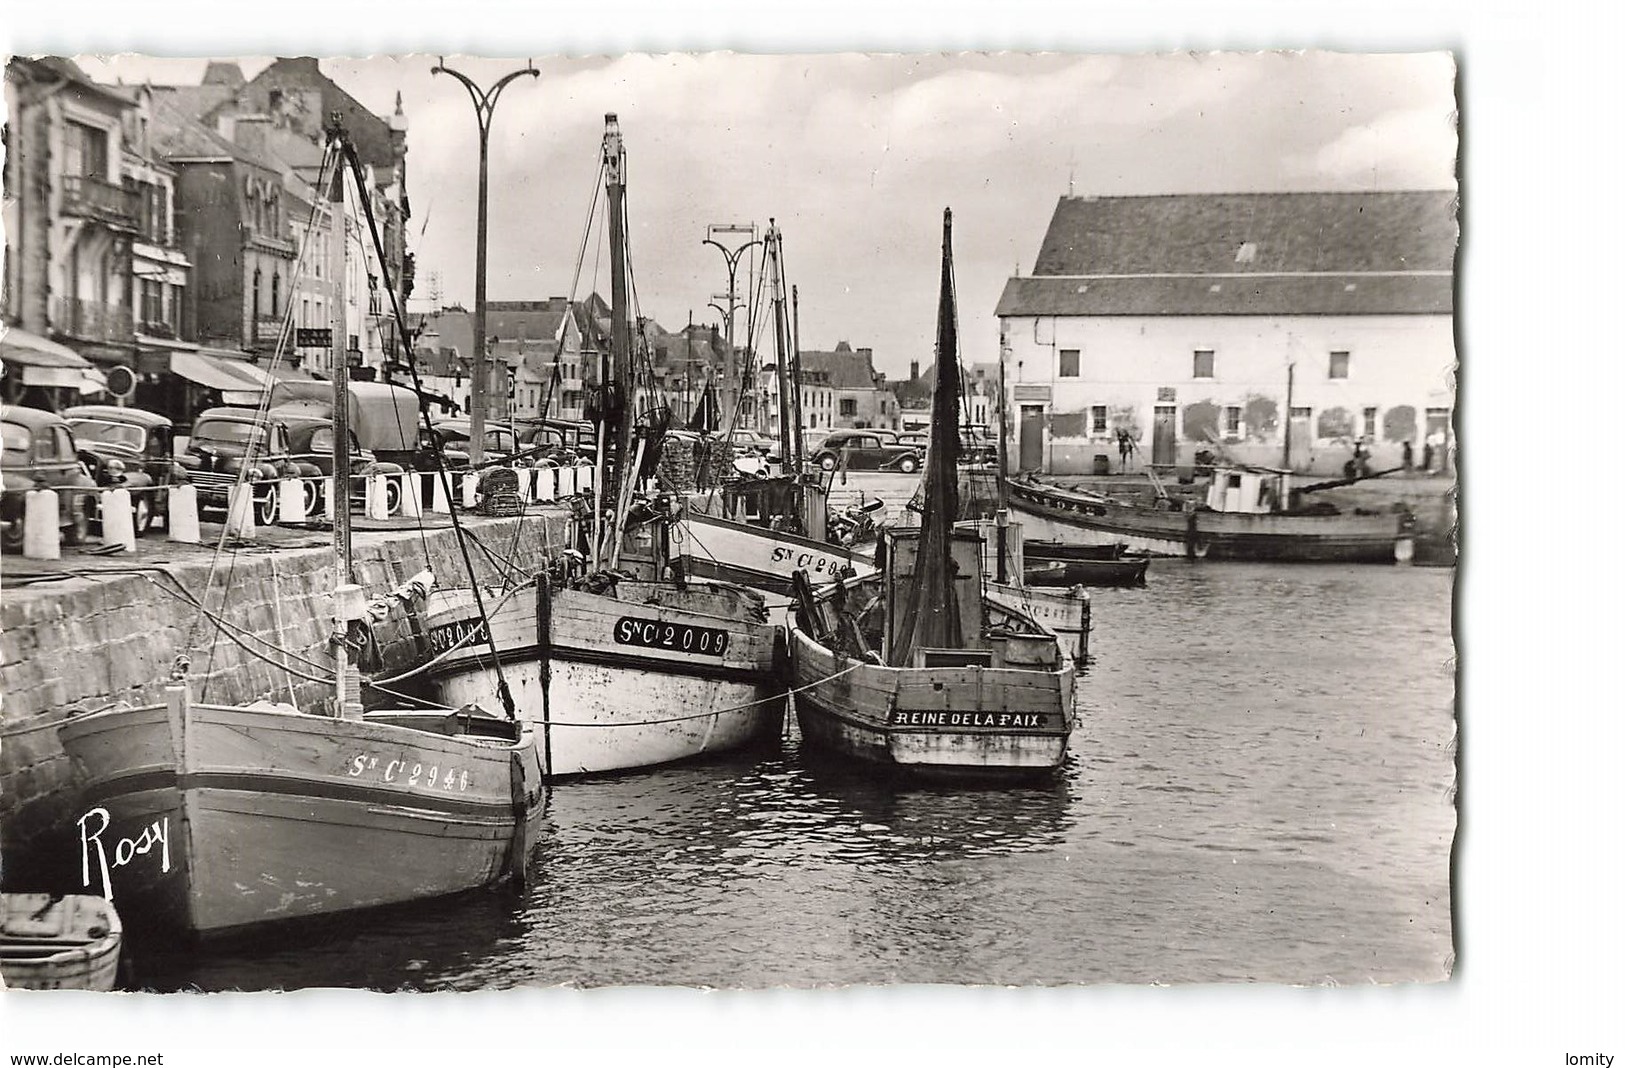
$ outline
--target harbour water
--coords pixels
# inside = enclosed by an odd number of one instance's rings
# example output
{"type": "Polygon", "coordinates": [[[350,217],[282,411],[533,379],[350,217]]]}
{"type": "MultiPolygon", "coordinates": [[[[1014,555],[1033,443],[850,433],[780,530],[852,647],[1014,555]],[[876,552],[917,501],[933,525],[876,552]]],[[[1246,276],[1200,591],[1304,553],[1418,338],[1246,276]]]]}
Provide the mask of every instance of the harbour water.
{"type": "Polygon", "coordinates": [[[134,967],[139,986],[157,990],[364,987],[386,990],[468,990],[540,985],[679,984],[736,988],[894,982],[1028,984],[1260,981],[1306,984],[1441,980],[1451,969],[1450,855],[1455,831],[1455,692],[1450,570],[1369,566],[1278,566],[1157,560],[1143,589],[1095,591],[1093,660],[1078,687],[1080,720],[1067,766],[1052,784],[1024,789],[925,788],[883,783],[808,762],[793,732],[775,751],[556,787],[527,889],[484,892],[272,934],[268,940],[184,952],[141,946],[134,967]]]}

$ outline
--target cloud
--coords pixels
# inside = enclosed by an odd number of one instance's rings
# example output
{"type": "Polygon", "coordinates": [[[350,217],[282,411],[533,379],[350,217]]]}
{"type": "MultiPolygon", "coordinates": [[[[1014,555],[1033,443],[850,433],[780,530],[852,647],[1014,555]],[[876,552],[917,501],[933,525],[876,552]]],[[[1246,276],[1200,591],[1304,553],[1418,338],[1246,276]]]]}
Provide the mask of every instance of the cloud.
{"type": "Polygon", "coordinates": [[[1456,114],[1450,110],[1429,107],[1389,111],[1364,124],[1347,129],[1314,152],[1289,158],[1289,169],[1310,177],[1324,179],[1330,188],[1398,189],[1403,188],[1445,188],[1453,182],[1454,151],[1447,150],[1456,144],[1456,114]]]}

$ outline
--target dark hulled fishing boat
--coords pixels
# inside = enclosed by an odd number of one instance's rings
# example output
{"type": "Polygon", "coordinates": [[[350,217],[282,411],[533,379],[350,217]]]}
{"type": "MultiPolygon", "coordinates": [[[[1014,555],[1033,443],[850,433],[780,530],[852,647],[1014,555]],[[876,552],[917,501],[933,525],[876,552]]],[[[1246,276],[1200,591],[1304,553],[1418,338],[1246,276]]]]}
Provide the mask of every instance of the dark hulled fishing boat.
{"type": "Polygon", "coordinates": [[[972,530],[956,529],[959,371],[951,247],[951,214],[945,213],[932,440],[926,468],[923,517],[919,529],[883,531],[873,576],[815,588],[803,571],[797,575],[797,594],[789,625],[791,672],[798,724],[808,745],[835,756],[922,774],[1021,777],[1052,772],[1064,759],[1073,722],[1073,666],[1053,633],[987,595],[984,588],[982,536],[972,530]]]}

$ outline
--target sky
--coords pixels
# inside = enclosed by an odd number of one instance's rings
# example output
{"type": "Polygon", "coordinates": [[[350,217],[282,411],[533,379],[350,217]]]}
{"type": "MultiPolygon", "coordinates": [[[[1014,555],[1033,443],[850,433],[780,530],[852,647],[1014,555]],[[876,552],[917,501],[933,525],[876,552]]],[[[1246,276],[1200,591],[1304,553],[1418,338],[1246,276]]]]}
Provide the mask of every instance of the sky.
{"type": "MultiPolygon", "coordinates": [[[[1001,53],[765,56],[730,53],[533,58],[540,77],[513,81],[499,98],[490,129],[489,300],[535,299],[607,289],[608,255],[596,230],[578,283],[574,269],[595,185],[605,112],[618,112],[627,155],[631,255],[641,311],[668,329],[723,320],[709,305],[728,289],[725,256],[703,243],[709,223],[779,223],[788,280],[798,290],[802,348],[871,347],[882,372],[906,378],[910,361],[931,362],[943,207],[953,208],[956,278],[966,361],[997,358],[996,302],[1009,276],[1029,272],[1058,198],[1064,195],[1452,188],[1456,164],[1456,67],[1449,54],[1274,53],[1073,55],[1001,53]]],[[[433,76],[434,55],[322,60],[325,72],[376,114],[389,115],[399,91],[408,120],[408,178],[420,297],[437,273],[445,300],[472,305],[478,148],[476,114],[465,89],[448,75],[433,76]]],[[[195,85],[205,60],[80,56],[83,67],[98,79],[195,85]]],[[[528,61],[451,58],[447,61],[485,87],[528,61]]],[[[269,61],[262,57],[239,60],[250,78],[269,61]]]]}

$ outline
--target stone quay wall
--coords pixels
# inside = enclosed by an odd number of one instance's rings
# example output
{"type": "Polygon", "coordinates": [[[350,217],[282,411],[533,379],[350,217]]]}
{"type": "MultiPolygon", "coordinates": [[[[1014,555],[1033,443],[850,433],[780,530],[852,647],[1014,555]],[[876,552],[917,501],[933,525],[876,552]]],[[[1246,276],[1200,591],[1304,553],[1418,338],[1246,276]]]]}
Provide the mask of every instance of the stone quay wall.
{"type": "MultiPolygon", "coordinates": [[[[195,549],[149,562],[82,558],[62,563],[82,569],[78,576],[5,588],[0,604],[0,837],[7,890],[17,887],[29,874],[23,867],[32,852],[78,816],[79,785],[55,729],[68,716],[124,702],[134,705],[161,703],[176,655],[187,654],[194,697],[212,703],[247,703],[261,698],[314,708],[332,704],[330,686],[290,675],[222,636],[180,593],[177,582],[216,614],[264,641],[241,636],[244,643],[274,657],[272,648],[290,650],[323,667],[292,663],[306,673],[330,674],[331,592],[335,571],[333,552],[307,536],[304,547],[264,545],[221,555],[218,561],[195,549]]],[[[465,585],[467,572],[452,529],[357,532],[353,550],[355,579],[374,597],[429,567],[440,586],[465,585]]],[[[470,556],[482,584],[501,585],[505,572],[526,577],[543,568],[550,553],[566,544],[568,517],[561,508],[515,518],[470,520],[470,556]]],[[[387,669],[410,661],[422,631],[417,613],[397,611],[377,632],[387,669]]]]}

